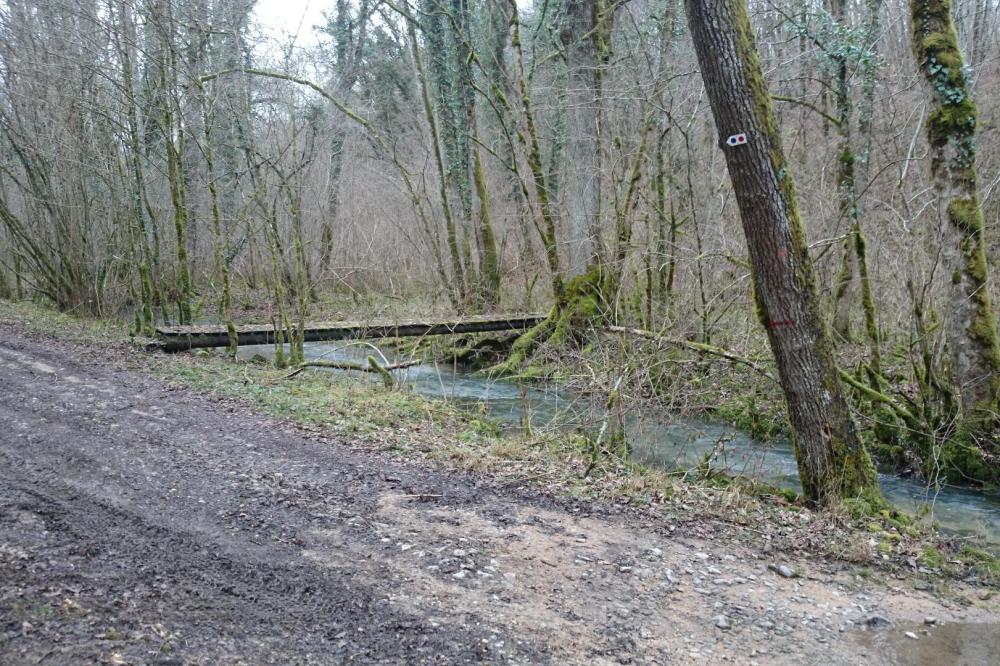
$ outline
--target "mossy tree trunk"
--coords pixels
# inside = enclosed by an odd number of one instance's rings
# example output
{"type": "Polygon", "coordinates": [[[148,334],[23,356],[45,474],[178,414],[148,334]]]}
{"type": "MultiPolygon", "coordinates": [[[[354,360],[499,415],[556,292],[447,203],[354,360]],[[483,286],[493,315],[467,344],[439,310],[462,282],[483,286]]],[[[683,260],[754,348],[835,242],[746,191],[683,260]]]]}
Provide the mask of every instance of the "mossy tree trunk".
{"type": "MultiPolygon", "coordinates": [[[[679,225],[674,208],[674,201],[671,195],[668,211],[667,194],[667,181],[674,181],[667,173],[668,166],[666,156],[670,152],[665,145],[670,127],[667,115],[660,113],[658,119],[655,153],[655,173],[653,179],[654,198],[657,220],[657,227],[655,253],[657,267],[656,292],[659,319],[672,320],[673,286],[677,258],[675,250],[679,225]]],[[[672,107],[672,102],[665,93],[665,83],[669,76],[669,57],[672,52],[673,38],[677,20],[677,0],[665,0],[659,28],[660,34],[658,61],[658,87],[656,101],[663,110],[672,107]]]]}
{"type": "Polygon", "coordinates": [[[951,14],[951,0],[911,0],[912,40],[917,63],[926,83],[932,108],[927,121],[927,134],[931,150],[931,169],[938,196],[938,212],[945,266],[951,275],[950,309],[947,332],[953,360],[953,380],[959,392],[965,430],[973,433],[995,426],[1000,390],[1000,350],[997,339],[997,327],[988,285],[989,274],[984,245],[984,220],[977,185],[975,133],[977,114],[951,14]]]}
{"type": "Polygon", "coordinates": [[[459,89],[466,134],[461,145],[471,163],[472,178],[478,203],[478,218],[476,226],[476,240],[479,263],[479,277],[476,297],[479,306],[488,309],[498,305],[500,297],[500,259],[495,231],[493,227],[489,196],[480,145],[473,65],[474,54],[471,42],[472,36],[472,18],[468,0],[451,0],[454,16],[453,30],[455,34],[459,89]]]}
{"type": "Polygon", "coordinates": [[[874,138],[874,120],[876,97],[876,90],[879,80],[879,70],[878,61],[880,56],[878,46],[881,27],[881,11],[885,0],[865,0],[866,15],[863,41],[871,50],[868,61],[864,67],[862,85],[862,98],[859,111],[859,132],[861,136],[862,146],[858,156],[858,181],[865,187],[870,174],[872,147],[874,138]]]}
{"type": "MultiPolygon", "coordinates": [[[[881,352],[875,304],[869,276],[866,242],[862,231],[860,210],[857,198],[857,163],[853,140],[853,106],[850,90],[850,73],[853,64],[848,57],[849,50],[845,45],[836,44],[825,49],[832,60],[836,71],[834,94],[838,137],[837,182],[840,219],[848,221],[849,229],[845,238],[843,260],[836,291],[834,317],[834,329],[842,339],[851,340],[851,315],[860,302],[865,324],[865,331],[871,350],[870,365],[876,377],[881,375],[881,352]]],[[[847,34],[849,27],[846,0],[835,0],[830,4],[833,17],[842,28],[842,34],[847,34]]],[[[874,63],[860,63],[866,72],[875,68],[874,63]]]]}
{"type": "Polygon", "coordinates": [[[490,93],[491,107],[496,110],[495,122],[491,123],[501,147],[498,153],[507,164],[506,175],[509,201],[513,204],[516,229],[515,236],[518,248],[518,260],[521,266],[533,268],[522,271],[525,285],[525,299],[530,310],[533,289],[538,277],[538,262],[532,238],[527,198],[521,188],[522,181],[516,165],[518,159],[510,125],[515,120],[511,117],[508,99],[512,99],[514,90],[508,64],[508,47],[510,32],[509,17],[506,7],[506,0],[490,0],[485,17],[487,37],[486,56],[481,62],[490,93]]]}
{"type": "Polygon", "coordinates": [[[286,300],[286,280],[282,254],[278,242],[279,232],[277,220],[277,199],[271,208],[266,228],[270,253],[273,300],[276,306],[277,314],[273,319],[275,334],[275,348],[274,363],[276,367],[282,368],[287,367],[288,363],[284,348],[286,341],[292,341],[292,328],[286,300]]]}
{"type": "Polygon", "coordinates": [[[0,299],[7,299],[11,298],[12,292],[9,283],[7,279],[5,270],[0,266],[0,299]]]}
{"type": "Polygon", "coordinates": [[[475,93],[471,76],[471,49],[468,43],[468,0],[450,0],[450,7],[442,7],[438,10],[450,13],[447,23],[448,44],[450,56],[446,64],[446,76],[451,79],[450,96],[440,95],[439,104],[453,108],[452,124],[443,132],[446,148],[449,154],[449,177],[455,188],[461,212],[462,248],[470,301],[477,283],[476,268],[473,262],[470,235],[474,235],[477,247],[481,248],[481,228],[474,224],[473,187],[473,166],[472,141],[475,130],[475,93]]]}
{"type": "MultiPolygon", "coordinates": [[[[166,153],[168,182],[174,222],[176,255],[178,264],[175,291],[178,310],[178,323],[182,325],[191,323],[191,282],[187,240],[188,220],[188,211],[182,161],[184,152],[185,135],[181,120],[181,113],[177,96],[177,53],[166,38],[163,45],[168,56],[159,66],[160,92],[164,97],[161,127],[166,153]]],[[[174,23],[172,15],[167,19],[170,37],[174,34],[174,23]]]]}
{"type": "Polygon", "coordinates": [[[14,268],[14,279],[15,283],[14,290],[14,298],[19,301],[24,299],[24,295],[22,277],[21,256],[18,250],[15,248],[13,260],[14,268]]]}
{"type": "Polygon", "coordinates": [[[601,178],[602,166],[601,141],[602,69],[609,55],[609,33],[610,11],[602,0],[564,0],[564,23],[561,34],[568,71],[564,102],[568,117],[564,182],[566,194],[566,234],[563,240],[568,250],[568,271],[571,276],[582,274],[597,259],[601,213],[601,178]]]}
{"type": "Polygon", "coordinates": [[[773,351],[794,432],[795,451],[804,494],[812,502],[829,505],[854,496],[878,497],[874,468],[859,439],[842,392],[830,337],[823,324],[794,185],[781,143],[780,133],[763,75],[745,0],[687,0],[688,18],[695,49],[740,211],[749,251],[759,313],[773,351]],[[746,143],[731,146],[726,143],[727,136],[746,134],[746,143]]]}
{"type": "MultiPolygon", "coordinates": [[[[557,217],[552,198],[559,160],[554,156],[552,174],[544,169],[524,65],[516,3],[511,2],[512,43],[515,55],[517,82],[524,112],[526,132],[519,137],[527,149],[527,162],[532,174],[542,224],[538,226],[552,275],[554,304],[548,317],[516,341],[507,360],[492,370],[501,374],[519,373],[540,343],[558,346],[578,343],[595,324],[603,321],[611,310],[607,302],[608,290],[613,290],[617,273],[604,265],[599,239],[601,199],[601,72],[610,54],[610,27],[613,8],[603,0],[566,0],[564,8],[565,19],[561,39],[566,51],[570,81],[566,90],[569,121],[567,144],[568,160],[574,166],[565,170],[568,228],[561,238],[557,235],[557,217]],[[564,277],[559,245],[569,245],[568,282],[564,277]]],[[[557,155],[561,139],[557,137],[553,155],[557,155]]],[[[637,176],[630,182],[635,192],[637,176]]]]}
{"type": "Polygon", "coordinates": [[[126,2],[120,2],[117,6],[117,29],[114,33],[114,43],[121,61],[122,87],[125,97],[128,140],[130,149],[129,164],[131,168],[131,223],[129,227],[130,247],[136,266],[139,283],[138,295],[139,299],[136,309],[136,334],[151,336],[155,325],[154,314],[154,294],[151,274],[150,247],[147,239],[144,200],[144,177],[142,165],[142,146],[139,131],[139,116],[134,84],[134,59],[136,35],[135,21],[126,2]]]}
{"type": "Polygon", "coordinates": [[[207,176],[212,224],[214,269],[221,283],[220,288],[221,292],[218,304],[218,315],[221,322],[226,326],[229,337],[229,345],[228,352],[232,358],[236,357],[238,350],[238,335],[232,316],[232,292],[229,265],[226,259],[229,251],[229,240],[222,223],[211,131],[212,125],[209,110],[210,106],[207,102],[203,107],[204,116],[202,125],[204,143],[202,147],[207,176]]]}
{"type": "Polygon", "coordinates": [[[565,302],[565,281],[559,253],[557,230],[558,213],[552,198],[553,190],[551,181],[544,168],[535,115],[531,98],[520,31],[520,20],[516,2],[510,1],[511,44],[514,52],[515,74],[524,120],[524,132],[518,132],[518,138],[526,150],[526,159],[531,174],[535,192],[535,199],[541,220],[536,226],[542,242],[551,276],[552,291],[555,302],[560,304],[565,302]]]}
{"type": "MultiPolygon", "coordinates": [[[[442,140],[438,128],[438,124],[430,91],[428,78],[420,52],[414,22],[407,20],[407,27],[413,60],[419,84],[424,113],[430,133],[430,137],[439,183],[439,190],[446,231],[446,238],[452,270],[450,289],[452,302],[461,306],[467,302],[465,271],[462,260],[457,226],[452,213],[449,192],[449,171],[446,167],[441,147],[442,140]]],[[[431,58],[441,57],[434,52],[444,47],[440,43],[440,23],[436,23],[424,32],[430,41],[431,58]]],[[[446,119],[444,123],[446,130],[450,124],[446,119]]]]}
{"type": "MultiPolygon", "coordinates": [[[[286,179],[282,185],[285,190],[292,227],[295,265],[295,301],[297,321],[290,340],[290,363],[301,364],[304,360],[304,340],[305,322],[307,315],[307,298],[310,291],[308,271],[304,250],[305,242],[302,225],[301,200],[302,185],[301,178],[301,171],[296,171],[292,180],[286,179]]],[[[292,135],[292,147],[294,152],[297,132],[293,126],[292,135]]],[[[312,160],[311,156],[302,155],[304,164],[312,160]]]]}
{"type": "Polygon", "coordinates": [[[478,142],[478,123],[473,124],[473,140],[474,178],[479,206],[480,285],[479,292],[480,305],[487,309],[498,306],[500,302],[501,267],[496,235],[492,224],[489,194],[480,148],[478,142]]]}
{"type": "Polygon", "coordinates": [[[288,362],[299,366],[304,360],[305,324],[311,287],[311,280],[305,254],[305,237],[302,222],[302,206],[303,174],[315,157],[315,134],[310,132],[299,150],[301,128],[293,117],[290,124],[289,140],[286,150],[293,158],[293,166],[289,169],[283,168],[280,159],[268,162],[268,166],[277,178],[277,191],[272,205],[271,228],[272,257],[276,264],[281,264],[285,283],[275,293],[279,299],[289,294],[287,303],[281,302],[277,303],[287,335],[289,346],[288,362]],[[290,224],[294,269],[293,275],[284,264],[284,253],[280,240],[282,235],[278,227],[278,205],[283,199],[290,224]],[[296,320],[292,326],[292,311],[296,320]]]}
{"type": "MultiPolygon", "coordinates": [[[[848,230],[843,243],[842,265],[837,278],[834,306],[833,329],[840,338],[848,341],[852,339],[852,316],[860,294],[858,258],[855,248],[860,230],[859,219],[855,196],[855,158],[851,143],[852,106],[849,92],[848,65],[846,57],[841,56],[835,60],[836,78],[835,98],[838,144],[836,184],[837,188],[839,221],[848,223],[848,230]]],[[[843,6],[838,2],[834,6],[843,6]]]]}

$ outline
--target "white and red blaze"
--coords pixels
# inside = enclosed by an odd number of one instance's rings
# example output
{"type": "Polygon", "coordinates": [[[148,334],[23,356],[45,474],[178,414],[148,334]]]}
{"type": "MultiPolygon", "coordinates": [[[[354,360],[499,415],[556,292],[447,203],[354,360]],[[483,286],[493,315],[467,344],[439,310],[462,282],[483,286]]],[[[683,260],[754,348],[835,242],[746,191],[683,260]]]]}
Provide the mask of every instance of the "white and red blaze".
{"type": "Polygon", "coordinates": [[[730,136],[726,141],[728,145],[733,147],[747,144],[747,136],[744,132],[730,136]]]}

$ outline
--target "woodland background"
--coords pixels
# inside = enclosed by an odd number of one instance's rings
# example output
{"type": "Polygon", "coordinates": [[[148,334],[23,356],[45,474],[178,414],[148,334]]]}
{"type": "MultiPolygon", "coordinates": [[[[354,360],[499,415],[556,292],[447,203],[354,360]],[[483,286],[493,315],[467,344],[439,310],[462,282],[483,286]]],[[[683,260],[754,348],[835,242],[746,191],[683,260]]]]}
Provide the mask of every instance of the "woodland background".
{"type": "MultiPolygon", "coordinates": [[[[131,319],[139,333],[158,323],[271,317],[286,322],[327,314],[348,299],[409,303],[414,312],[544,311],[597,260],[614,279],[600,281],[600,306],[608,320],[767,363],[766,340],[755,312],[746,242],[681,4],[676,0],[544,0],[518,5],[506,0],[331,0],[316,44],[259,47],[252,0],[4,0],[0,5],[0,296],[46,298],[63,310],[131,319]]],[[[883,378],[872,384],[920,416],[922,436],[901,434],[897,416],[861,394],[855,402],[879,461],[897,468],[941,469],[935,442],[948,440],[949,407],[923,390],[947,361],[948,273],[942,262],[947,243],[931,173],[927,129],[931,101],[913,53],[910,5],[899,0],[750,1],[749,12],[797,189],[823,307],[835,336],[839,364],[864,382],[875,355],[883,378]]],[[[987,261],[992,269],[1000,256],[1000,4],[995,0],[954,0],[951,10],[978,114],[975,138],[987,261]]],[[[633,363],[632,392],[691,407],[735,400],[735,411],[751,421],[776,393],[764,383],[720,378],[717,370],[675,359],[669,370],[633,363]]],[[[946,474],[960,480],[996,482],[1000,468],[994,443],[979,443],[975,455],[953,454],[946,474]]],[[[609,351],[586,359],[604,367],[584,380],[596,386],[620,363],[609,351]]]]}

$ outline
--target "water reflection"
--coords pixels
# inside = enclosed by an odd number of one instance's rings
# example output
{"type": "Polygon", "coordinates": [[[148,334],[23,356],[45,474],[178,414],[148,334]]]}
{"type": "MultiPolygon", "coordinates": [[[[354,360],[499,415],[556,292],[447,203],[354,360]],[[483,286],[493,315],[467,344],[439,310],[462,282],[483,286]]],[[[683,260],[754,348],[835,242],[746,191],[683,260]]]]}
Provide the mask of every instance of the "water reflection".
{"type": "Polygon", "coordinates": [[[928,627],[921,625],[894,627],[876,631],[860,631],[855,634],[859,643],[887,659],[892,663],[907,664],[913,666],[983,666],[997,663],[1000,652],[1000,624],[952,623],[928,627]],[[915,639],[906,635],[907,631],[918,637],[915,639]]]}

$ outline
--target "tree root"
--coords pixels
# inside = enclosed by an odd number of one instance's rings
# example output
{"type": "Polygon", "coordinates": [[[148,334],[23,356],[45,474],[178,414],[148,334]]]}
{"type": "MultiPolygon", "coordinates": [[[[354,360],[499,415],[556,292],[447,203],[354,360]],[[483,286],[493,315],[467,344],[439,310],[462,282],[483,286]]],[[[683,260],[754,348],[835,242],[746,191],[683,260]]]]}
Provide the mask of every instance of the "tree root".
{"type": "Polygon", "coordinates": [[[538,347],[546,343],[553,346],[562,346],[581,343],[588,330],[600,328],[606,320],[608,311],[603,296],[605,281],[600,267],[594,266],[586,272],[573,278],[565,287],[565,302],[553,306],[545,320],[523,334],[514,342],[507,360],[492,367],[486,373],[492,376],[505,376],[518,375],[533,376],[541,374],[525,366],[538,347]]]}

